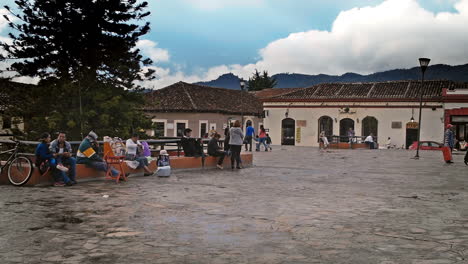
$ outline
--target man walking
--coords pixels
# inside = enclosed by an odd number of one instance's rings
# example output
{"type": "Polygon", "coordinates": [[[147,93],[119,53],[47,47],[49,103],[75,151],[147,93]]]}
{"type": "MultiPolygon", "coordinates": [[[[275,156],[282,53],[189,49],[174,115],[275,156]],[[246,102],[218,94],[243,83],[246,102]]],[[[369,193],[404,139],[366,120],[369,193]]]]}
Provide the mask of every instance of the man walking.
{"type": "Polygon", "coordinates": [[[255,131],[251,124],[247,124],[246,132],[246,136],[244,140],[245,146],[245,151],[252,151],[252,144],[253,136],[255,135],[255,131]],[[249,145],[249,150],[248,148],[249,145]]]}
{"type": "MultiPolygon", "coordinates": [[[[453,125],[449,124],[448,123],[444,136],[444,146],[448,147],[450,148],[450,152],[452,152],[454,147],[454,138],[453,125]]],[[[445,162],[449,163],[453,163],[453,161],[452,160],[448,160],[445,162]]]]}
{"type": "MultiPolygon", "coordinates": [[[[76,159],[71,155],[72,151],[71,144],[66,141],[66,134],[63,132],[59,132],[57,139],[56,139],[50,143],[49,149],[51,153],[57,161],[57,167],[60,165],[64,165],[69,167],[68,172],[69,173],[68,177],[72,184],[77,184],[76,177],[76,159]]],[[[67,179],[66,170],[60,170],[60,175],[61,173],[62,178],[67,179]]]]}

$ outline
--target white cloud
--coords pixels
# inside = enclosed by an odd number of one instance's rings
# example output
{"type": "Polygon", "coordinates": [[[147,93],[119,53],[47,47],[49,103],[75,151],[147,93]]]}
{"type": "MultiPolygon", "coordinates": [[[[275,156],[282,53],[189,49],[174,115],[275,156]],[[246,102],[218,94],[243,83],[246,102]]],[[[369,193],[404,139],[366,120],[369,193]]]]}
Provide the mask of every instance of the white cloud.
{"type": "Polygon", "coordinates": [[[170,58],[168,50],[156,47],[159,44],[150,40],[139,40],[136,45],[136,47],[140,49],[143,53],[153,60],[153,62],[157,63],[158,62],[168,62],[170,58]]]}
{"type": "Polygon", "coordinates": [[[468,0],[456,1],[454,6],[457,12],[453,13],[444,12],[435,14],[425,9],[419,5],[417,0],[387,0],[376,6],[351,9],[340,13],[334,22],[331,31],[322,31],[314,30],[290,34],[288,37],[271,42],[259,52],[260,60],[255,63],[246,65],[221,65],[206,70],[204,74],[187,76],[180,72],[172,73],[168,71],[161,75],[159,79],[153,82],[154,87],[160,88],[177,81],[203,81],[215,79],[222,74],[230,72],[247,79],[255,69],[262,70],[267,70],[272,74],[284,72],[292,72],[308,74],[342,74],[348,72],[355,72],[364,74],[398,68],[407,68],[417,66],[419,57],[428,57],[432,59],[432,64],[464,64],[468,62],[468,8],[468,0]]]}
{"type": "Polygon", "coordinates": [[[255,7],[262,6],[265,2],[265,0],[185,0],[183,1],[191,5],[196,8],[207,11],[212,11],[224,8],[235,7],[255,7]]]}

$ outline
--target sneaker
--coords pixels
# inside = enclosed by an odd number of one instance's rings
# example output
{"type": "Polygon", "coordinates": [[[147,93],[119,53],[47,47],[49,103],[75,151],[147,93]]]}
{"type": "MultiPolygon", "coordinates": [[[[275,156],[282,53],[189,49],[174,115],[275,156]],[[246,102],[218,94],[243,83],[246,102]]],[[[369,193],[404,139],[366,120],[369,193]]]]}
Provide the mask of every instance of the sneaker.
{"type": "Polygon", "coordinates": [[[62,182],[56,182],[52,185],[55,187],[62,187],[66,185],[62,182]]]}
{"type": "Polygon", "coordinates": [[[57,169],[63,171],[64,172],[68,172],[69,171],[67,167],[63,166],[62,164],[58,164],[56,167],[57,169]]]}
{"type": "Polygon", "coordinates": [[[73,185],[72,181],[68,181],[70,182],[65,183],[65,186],[72,186],[73,185]]]}
{"type": "Polygon", "coordinates": [[[235,168],[237,169],[241,169],[243,168],[239,166],[237,167],[235,168]]]}
{"type": "Polygon", "coordinates": [[[216,165],[217,168],[222,170],[223,168],[223,166],[218,164],[219,165],[216,165]]]}

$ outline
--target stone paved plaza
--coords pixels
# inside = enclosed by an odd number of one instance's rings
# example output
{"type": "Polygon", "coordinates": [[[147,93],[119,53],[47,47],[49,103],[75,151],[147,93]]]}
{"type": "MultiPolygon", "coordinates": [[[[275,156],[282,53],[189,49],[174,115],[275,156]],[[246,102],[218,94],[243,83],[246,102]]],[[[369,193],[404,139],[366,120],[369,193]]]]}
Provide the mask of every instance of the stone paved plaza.
{"type": "Polygon", "coordinates": [[[119,184],[101,181],[83,183],[71,188],[38,187],[32,188],[17,188],[10,186],[0,186],[0,263],[234,263],[336,263],[423,264],[468,263],[468,167],[462,163],[463,155],[455,155],[455,165],[445,165],[441,152],[423,151],[421,160],[412,160],[413,152],[401,150],[333,150],[322,152],[315,148],[276,147],[273,152],[255,152],[254,167],[236,171],[203,170],[175,172],[171,178],[143,177],[130,178],[128,182],[119,184]]]}

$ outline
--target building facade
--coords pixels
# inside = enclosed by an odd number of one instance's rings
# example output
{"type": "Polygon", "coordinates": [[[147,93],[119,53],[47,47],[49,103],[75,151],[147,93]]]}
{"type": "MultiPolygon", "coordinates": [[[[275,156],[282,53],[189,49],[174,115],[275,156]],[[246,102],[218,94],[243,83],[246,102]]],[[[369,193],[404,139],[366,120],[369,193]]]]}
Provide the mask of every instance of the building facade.
{"type": "Polygon", "coordinates": [[[419,81],[400,81],[398,82],[366,83],[349,83],[321,84],[262,100],[265,112],[264,122],[275,144],[303,146],[319,146],[319,134],[324,131],[327,137],[340,136],[339,140],[346,140],[347,131],[351,128],[355,131],[355,135],[365,137],[373,133],[380,145],[385,145],[390,137],[393,145],[400,148],[406,148],[417,140],[419,112],[419,93],[423,92],[423,99],[421,129],[421,140],[442,142],[444,133],[445,125],[451,122],[459,122],[459,135],[467,136],[468,112],[463,104],[468,102],[468,94],[461,94],[467,89],[467,84],[448,81],[426,81],[422,87],[419,81]],[[460,91],[456,95],[454,91],[460,91]]]}
{"type": "Polygon", "coordinates": [[[144,108],[145,114],[153,121],[153,129],[148,131],[147,134],[156,138],[169,137],[181,137],[186,128],[192,129],[192,136],[197,137],[205,137],[212,128],[223,136],[225,128],[237,120],[243,120],[244,128],[248,123],[258,130],[263,121],[262,116],[263,113],[262,104],[253,94],[243,91],[209,87],[200,85],[179,82],[169,86],[149,93],[146,97],[147,102],[144,108]]]}

